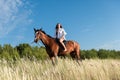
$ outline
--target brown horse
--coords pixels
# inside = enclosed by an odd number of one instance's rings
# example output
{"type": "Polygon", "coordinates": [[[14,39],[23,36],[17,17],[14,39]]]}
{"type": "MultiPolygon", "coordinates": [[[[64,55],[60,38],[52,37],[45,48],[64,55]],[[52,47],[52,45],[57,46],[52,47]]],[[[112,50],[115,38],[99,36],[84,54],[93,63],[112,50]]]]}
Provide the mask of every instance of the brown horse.
{"type": "Polygon", "coordinates": [[[49,56],[52,61],[53,65],[55,63],[55,59],[54,61],[55,57],[57,62],[57,56],[64,56],[68,54],[70,54],[70,55],[74,60],[76,57],[77,61],[80,60],[80,47],[78,43],[74,41],[72,41],[70,40],[66,42],[66,45],[67,51],[63,51],[63,49],[60,45],[56,40],[56,39],[48,35],[41,29],[37,29],[37,31],[34,27],[35,35],[34,43],[35,41],[37,43],[40,39],[45,46],[46,48],[46,50],[49,56]]]}

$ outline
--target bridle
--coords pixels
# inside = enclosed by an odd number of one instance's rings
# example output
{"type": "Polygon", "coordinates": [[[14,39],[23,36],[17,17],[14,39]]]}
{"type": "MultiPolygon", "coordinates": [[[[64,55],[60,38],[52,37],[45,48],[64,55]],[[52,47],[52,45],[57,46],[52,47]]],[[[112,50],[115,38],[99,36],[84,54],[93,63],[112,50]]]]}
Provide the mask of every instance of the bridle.
{"type": "MultiPolygon", "coordinates": [[[[31,44],[35,43],[39,46],[41,46],[39,43],[40,40],[36,41],[38,42],[32,41],[31,44]]],[[[34,35],[36,36],[37,33],[38,35],[38,30],[34,35]]]]}

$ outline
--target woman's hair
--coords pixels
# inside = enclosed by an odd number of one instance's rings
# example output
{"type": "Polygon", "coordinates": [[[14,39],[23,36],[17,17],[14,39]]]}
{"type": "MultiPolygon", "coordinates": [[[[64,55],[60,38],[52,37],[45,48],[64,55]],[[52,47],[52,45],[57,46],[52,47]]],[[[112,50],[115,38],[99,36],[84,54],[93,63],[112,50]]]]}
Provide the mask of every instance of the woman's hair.
{"type": "Polygon", "coordinates": [[[62,28],[62,25],[59,23],[57,23],[55,29],[58,29],[58,24],[60,24],[60,28],[62,28]]]}
{"type": "Polygon", "coordinates": [[[60,28],[62,28],[62,25],[59,23],[57,23],[55,28],[56,30],[56,36],[58,34],[57,30],[58,28],[58,24],[60,24],[60,28]]]}

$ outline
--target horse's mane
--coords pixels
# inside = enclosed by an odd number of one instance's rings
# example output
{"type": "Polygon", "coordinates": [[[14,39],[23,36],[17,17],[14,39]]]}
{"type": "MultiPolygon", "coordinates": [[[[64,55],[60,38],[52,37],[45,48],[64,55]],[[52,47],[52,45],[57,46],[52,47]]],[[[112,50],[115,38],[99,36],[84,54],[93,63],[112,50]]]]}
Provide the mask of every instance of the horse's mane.
{"type": "Polygon", "coordinates": [[[52,38],[54,37],[49,36],[51,35],[46,34],[46,32],[41,29],[39,29],[36,31],[40,31],[48,36],[48,37],[52,38]]]}

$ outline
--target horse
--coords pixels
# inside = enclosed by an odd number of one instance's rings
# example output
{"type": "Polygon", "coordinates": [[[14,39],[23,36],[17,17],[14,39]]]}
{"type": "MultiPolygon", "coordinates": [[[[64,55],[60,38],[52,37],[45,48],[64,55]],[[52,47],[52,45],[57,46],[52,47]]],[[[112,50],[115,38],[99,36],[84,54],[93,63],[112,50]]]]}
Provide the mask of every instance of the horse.
{"type": "Polygon", "coordinates": [[[41,29],[35,29],[34,27],[35,37],[34,42],[36,43],[40,40],[44,45],[46,49],[46,51],[52,61],[52,62],[54,65],[56,61],[57,63],[57,57],[62,56],[64,56],[70,54],[70,57],[71,55],[72,59],[74,59],[78,60],[76,61],[81,60],[80,55],[80,45],[76,42],[72,40],[70,40],[66,41],[66,45],[65,43],[67,50],[68,51],[64,51],[63,48],[64,47],[60,47],[62,46],[56,41],[56,38],[54,38],[49,35],[45,33],[46,32],[41,29]]]}

